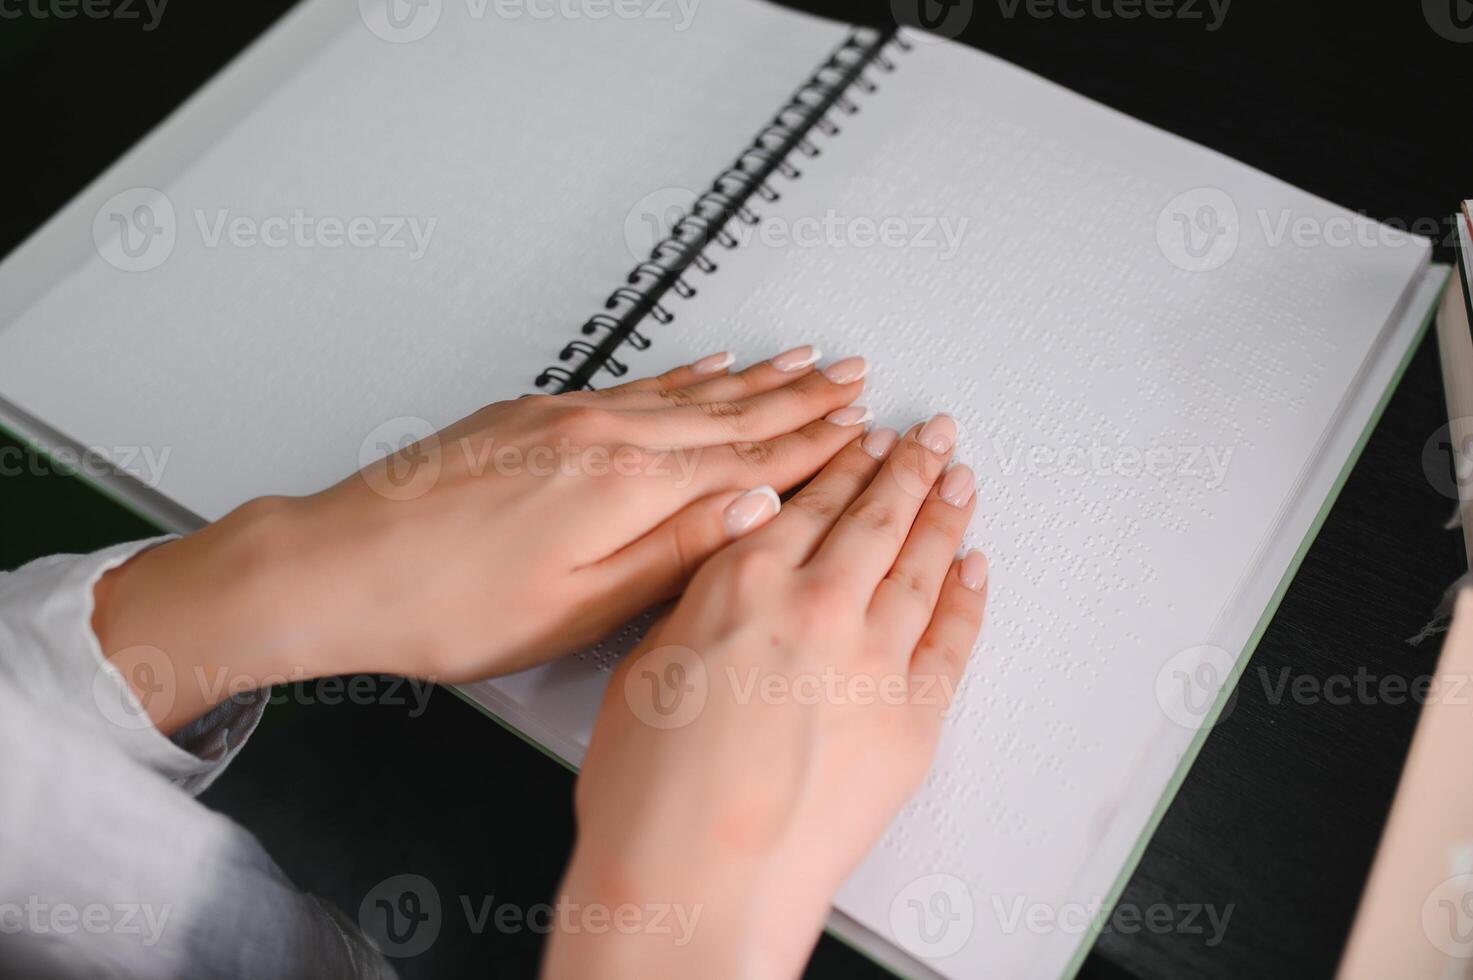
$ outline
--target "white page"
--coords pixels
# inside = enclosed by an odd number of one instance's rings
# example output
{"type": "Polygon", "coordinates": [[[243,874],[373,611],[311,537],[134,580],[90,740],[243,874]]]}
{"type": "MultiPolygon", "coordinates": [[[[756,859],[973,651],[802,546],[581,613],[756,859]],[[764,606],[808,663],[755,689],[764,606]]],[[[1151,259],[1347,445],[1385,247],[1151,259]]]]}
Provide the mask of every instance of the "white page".
{"type": "MultiPolygon", "coordinates": [[[[1206,662],[1221,684],[1319,507],[1283,515],[1370,352],[1428,259],[1428,243],[1378,226],[1216,154],[1098,106],[1004,63],[955,45],[919,44],[848,119],[776,205],[759,205],[769,228],[732,251],[712,248],[719,271],[690,277],[698,296],[670,302],[674,324],[648,328],[654,348],[620,354],[644,374],[726,347],[748,360],[808,341],[834,358],[862,352],[874,364],[865,399],[884,423],[902,427],[940,409],[955,413],[963,433],[960,456],[978,469],[980,506],[972,541],[992,557],[989,620],[929,780],[836,900],[840,911],[946,976],[1057,976],[1092,933],[1084,919],[1105,899],[1194,734],[1196,715],[1174,703],[1173,675],[1206,662]],[[1220,268],[1189,271],[1169,202],[1200,187],[1223,192],[1239,213],[1237,248],[1220,268]],[[967,223],[955,245],[933,230],[934,247],[856,246],[862,227],[827,233],[813,226],[831,214],[845,220],[907,218],[909,235],[924,234],[924,219],[967,223]],[[1161,476],[1123,473],[1065,473],[1063,452],[1097,446],[1173,453],[1161,476]],[[970,920],[927,941],[911,915],[939,893],[970,920]],[[1270,242],[1283,223],[1304,219],[1344,246],[1309,247],[1312,235],[1270,242]],[[1060,455],[1028,464],[1031,448],[1060,455]],[[1197,452],[1217,452],[1220,474],[1197,452]],[[1030,913],[1054,918],[1030,927],[1030,913]]],[[[516,703],[587,740],[587,724],[610,657],[603,652],[477,688],[493,704],[516,703]]],[[[1320,501],[1354,440],[1314,480],[1320,501]]],[[[1187,213],[1223,197],[1194,195],[1187,213]]]]}
{"type": "Polygon", "coordinates": [[[10,323],[0,320],[0,395],[79,444],[95,447],[193,513],[211,520],[260,493],[308,493],[345,477],[381,446],[411,416],[441,427],[489,402],[523,394],[635,263],[623,233],[627,213],[649,192],[670,185],[705,186],[843,38],[847,28],[759,3],[605,5],[597,10],[646,10],[647,17],[534,17],[549,6],[446,2],[431,33],[411,43],[391,43],[369,31],[352,0],[311,0],[236,66],[206,99],[248,107],[221,136],[200,145],[220,109],[166,125],[149,139],[182,165],[106,186],[109,194],[142,184],[167,193],[177,217],[177,241],[164,263],[148,271],[120,272],[93,248],[91,221],[60,223],[36,243],[63,257],[44,284],[12,257],[0,271],[0,295],[50,288],[10,323]],[[429,244],[420,258],[406,228],[407,248],[239,247],[207,244],[225,210],[260,224],[272,217],[418,218],[429,244]],[[292,61],[304,23],[324,34],[321,44],[292,61]]]}

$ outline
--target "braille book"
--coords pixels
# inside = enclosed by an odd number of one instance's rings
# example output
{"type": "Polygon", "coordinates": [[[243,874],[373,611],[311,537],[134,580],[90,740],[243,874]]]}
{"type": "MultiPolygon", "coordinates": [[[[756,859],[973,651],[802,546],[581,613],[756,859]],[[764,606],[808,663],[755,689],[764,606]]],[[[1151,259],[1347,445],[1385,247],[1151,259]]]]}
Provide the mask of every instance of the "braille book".
{"type": "MultiPolygon", "coordinates": [[[[972,538],[992,560],[989,617],[927,781],[837,896],[831,930],[901,975],[1051,977],[1076,971],[1228,695],[1426,325],[1446,271],[1429,265],[1430,246],[977,51],[926,34],[855,29],[751,1],[616,4],[537,17],[532,5],[305,0],[0,265],[0,418],[51,453],[88,451],[87,477],[166,528],[188,531],[257,495],[309,493],[493,400],[617,382],[730,348],[744,362],[803,342],[871,359],[866,402],[890,426],[952,410],[980,485],[972,538]]],[[[565,763],[577,766],[613,661],[639,637],[639,622],[597,647],[528,673],[468,686],[461,693],[565,763]]]]}

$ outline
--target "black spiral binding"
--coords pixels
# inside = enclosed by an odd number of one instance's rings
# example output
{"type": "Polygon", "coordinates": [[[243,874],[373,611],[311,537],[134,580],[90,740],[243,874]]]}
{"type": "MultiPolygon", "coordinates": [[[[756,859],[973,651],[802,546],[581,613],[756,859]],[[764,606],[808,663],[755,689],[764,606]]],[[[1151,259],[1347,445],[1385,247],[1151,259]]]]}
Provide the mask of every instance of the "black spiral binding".
{"type": "Polygon", "coordinates": [[[564,364],[547,367],[535,380],[537,388],[559,393],[593,388],[592,379],[601,369],[616,378],[628,374],[628,366],[613,356],[624,343],[640,351],[651,347],[651,338],[637,329],[647,315],[662,325],[671,322],[675,315],[662,302],[667,292],[684,299],[696,295],[688,271],[710,274],[719,268],[708,252],[713,243],[729,250],[739,243],[726,226],[733,219],[753,226],[760,218],[750,205],[755,201],[774,202],[780,197],[770,182],[774,174],[796,180],[802,172],[789,161],[794,154],[810,158],[820,154],[820,148],[809,138],[814,131],[832,137],[840,130],[828,117],[832,109],[848,115],[859,110],[847,93],[851,85],[865,93],[877,88],[863,73],[872,66],[889,73],[894,67],[884,50],[892,42],[904,50],[909,45],[892,30],[856,28],[793,96],[729,168],[723,171],[644,261],[635,266],[625,282],[608,297],[604,311],[592,316],[580,329],[585,337],[603,336],[598,341],[576,340],[566,345],[558,357],[564,364]]]}

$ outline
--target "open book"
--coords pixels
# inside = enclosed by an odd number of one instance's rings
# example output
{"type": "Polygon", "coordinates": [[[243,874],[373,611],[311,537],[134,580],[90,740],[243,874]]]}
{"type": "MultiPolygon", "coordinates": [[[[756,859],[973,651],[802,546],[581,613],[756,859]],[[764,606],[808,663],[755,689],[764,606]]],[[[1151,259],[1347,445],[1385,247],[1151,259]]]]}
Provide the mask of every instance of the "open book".
{"type": "MultiPolygon", "coordinates": [[[[855,30],[748,1],[564,8],[551,20],[514,5],[306,0],[0,266],[0,407],[6,426],[56,453],[86,450],[105,466],[83,468],[110,492],[169,528],[188,530],[261,493],[308,493],[490,401],[658,371],[723,348],[746,360],[803,342],[872,361],[866,401],[888,425],[952,410],[979,478],[980,516],[972,538],[992,559],[990,616],[928,781],[838,896],[831,928],[899,973],[945,977],[1062,975],[1076,969],[1246,660],[1426,322],[1445,270],[1430,268],[1428,246],[974,51],[923,35],[855,30]]],[[[637,636],[638,624],[598,648],[526,674],[471,686],[464,693],[559,758],[577,764],[613,658],[637,636]]]]}

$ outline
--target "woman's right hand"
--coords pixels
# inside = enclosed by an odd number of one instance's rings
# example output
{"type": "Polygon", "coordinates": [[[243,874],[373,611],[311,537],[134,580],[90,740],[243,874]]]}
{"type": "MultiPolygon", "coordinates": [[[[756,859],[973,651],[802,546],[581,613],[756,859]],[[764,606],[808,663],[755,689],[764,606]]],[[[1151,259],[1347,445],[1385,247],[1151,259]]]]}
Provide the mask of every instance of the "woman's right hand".
{"type": "Polygon", "coordinates": [[[975,505],[974,475],[963,465],[946,470],[956,438],[955,422],[940,415],[903,437],[880,429],[852,442],[766,526],[719,553],[702,568],[679,603],[617,670],[600,713],[577,791],[579,838],[560,901],[575,907],[668,909],[667,923],[687,922],[689,929],[575,930],[561,920],[548,956],[548,976],[700,976],[716,966],[723,974],[756,977],[797,976],[821,929],[833,895],[926,774],[948,706],[980,627],[986,594],[986,562],[980,554],[955,557],[975,505]]]}

